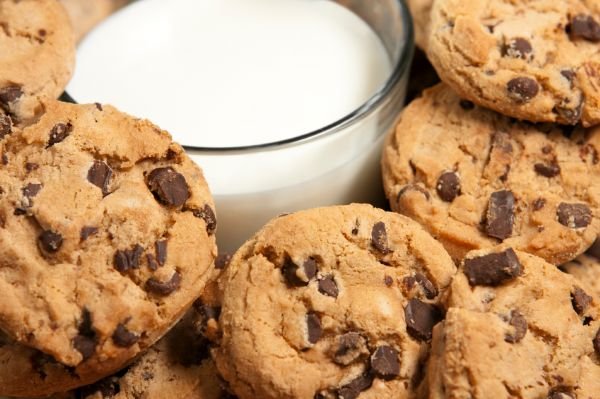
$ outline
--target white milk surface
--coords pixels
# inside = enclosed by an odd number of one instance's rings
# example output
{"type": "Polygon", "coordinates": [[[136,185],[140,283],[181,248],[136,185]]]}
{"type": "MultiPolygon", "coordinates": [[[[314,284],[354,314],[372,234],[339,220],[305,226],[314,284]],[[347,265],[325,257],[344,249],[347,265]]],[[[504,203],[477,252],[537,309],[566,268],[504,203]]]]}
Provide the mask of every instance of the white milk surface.
{"type": "MultiPolygon", "coordinates": [[[[128,113],[148,118],[171,133],[177,141],[185,145],[203,147],[225,147],[261,144],[295,137],[329,125],[356,110],[382,87],[391,70],[390,60],[378,37],[358,16],[331,1],[318,0],[142,0],[117,13],[93,31],[79,47],[75,75],[67,90],[80,103],[96,102],[109,103],[128,113]]],[[[209,181],[217,178],[218,171],[208,171],[209,181]]]]}

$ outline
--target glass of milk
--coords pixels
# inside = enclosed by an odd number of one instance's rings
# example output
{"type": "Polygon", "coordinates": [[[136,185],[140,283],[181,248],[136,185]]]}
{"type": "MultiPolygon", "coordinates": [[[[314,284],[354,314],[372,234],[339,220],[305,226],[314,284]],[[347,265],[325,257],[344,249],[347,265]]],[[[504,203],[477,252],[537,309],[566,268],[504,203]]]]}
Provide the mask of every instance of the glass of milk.
{"type": "Polygon", "coordinates": [[[281,214],[318,206],[363,202],[384,206],[380,172],[380,154],[384,136],[392,127],[402,107],[413,48],[412,23],[404,1],[396,0],[139,0],[111,17],[92,32],[80,45],[75,75],[67,90],[76,101],[109,103],[128,113],[149,119],[169,131],[203,169],[216,201],[218,220],[218,240],[220,251],[233,251],[271,218],[281,214]]]}

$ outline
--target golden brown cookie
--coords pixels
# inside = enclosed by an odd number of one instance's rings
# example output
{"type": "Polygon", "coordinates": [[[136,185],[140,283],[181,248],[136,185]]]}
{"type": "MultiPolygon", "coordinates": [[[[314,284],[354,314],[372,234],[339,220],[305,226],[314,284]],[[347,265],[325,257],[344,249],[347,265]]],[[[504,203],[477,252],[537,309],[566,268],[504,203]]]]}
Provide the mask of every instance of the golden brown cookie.
{"type": "Polygon", "coordinates": [[[574,260],[566,264],[561,266],[561,269],[574,276],[577,280],[581,281],[593,290],[593,296],[600,298],[600,238],[594,244],[588,251],[574,260]]]}
{"type": "Polygon", "coordinates": [[[82,385],[117,370],[166,333],[200,294],[211,277],[216,250],[214,233],[216,226],[213,202],[201,171],[167,133],[148,122],[128,116],[111,107],[98,104],[78,105],[49,101],[44,104],[45,112],[37,123],[14,132],[3,139],[3,165],[0,169],[0,291],[4,292],[0,306],[0,326],[13,340],[43,352],[72,369],[82,385]]]}
{"type": "Polygon", "coordinates": [[[354,204],[299,212],[274,219],[238,250],[219,281],[223,294],[222,312],[219,322],[224,336],[213,353],[218,369],[235,394],[242,398],[302,398],[412,398],[419,383],[422,361],[427,357],[432,327],[442,319],[442,313],[437,304],[455,272],[455,266],[443,247],[412,220],[365,205],[354,204]]]}
{"type": "Polygon", "coordinates": [[[396,130],[388,137],[383,156],[383,176],[386,193],[392,209],[417,220],[435,237],[441,241],[454,259],[459,261],[469,250],[492,247],[504,242],[520,250],[535,254],[554,264],[570,261],[586,250],[595,241],[600,229],[600,128],[561,128],[557,126],[520,123],[461,99],[443,83],[425,92],[422,97],[414,101],[404,110],[396,130]]]}
{"type": "Polygon", "coordinates": [[[428,41],[428,31],[430,18],[430,14],[433,3],[433,0],[407,0],[407,4],[412,16],[414,28],[416,45],[421,49],[425,49],[428,41]]]}
{"type": "Polygon", "coordinates": [[[100,22],[131,1],[129,0],[60,0],[66,9],[72,23],[77,43],[100,22]]]}

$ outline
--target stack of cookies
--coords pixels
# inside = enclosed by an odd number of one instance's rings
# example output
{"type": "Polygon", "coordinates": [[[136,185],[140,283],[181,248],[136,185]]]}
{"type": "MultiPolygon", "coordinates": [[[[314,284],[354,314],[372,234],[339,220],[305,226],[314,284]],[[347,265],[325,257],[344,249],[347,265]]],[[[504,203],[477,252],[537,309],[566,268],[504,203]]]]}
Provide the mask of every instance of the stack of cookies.
{"type": "Polygon", "coordinates": [[[151,399],[168,398],[215,399],[356,399],[600,399],[600,125],[600,54],[600,3],[594,0],[413,0],[419,42],[443,82],[426,90],[402,112],[396,129],[387,137],[382,160],[384,185],[392,213],[362,203],[307,210],[274,218],[231,256],[216,253],[216,209],[202,172],[168,134],[158,127],[102,104],[78,105],[56,101],[73,71],[74,35],[60,0],[0,0],[0,48],[9,49],[0,56],[0,335],[0,396],[22,397],[151,399]]]}

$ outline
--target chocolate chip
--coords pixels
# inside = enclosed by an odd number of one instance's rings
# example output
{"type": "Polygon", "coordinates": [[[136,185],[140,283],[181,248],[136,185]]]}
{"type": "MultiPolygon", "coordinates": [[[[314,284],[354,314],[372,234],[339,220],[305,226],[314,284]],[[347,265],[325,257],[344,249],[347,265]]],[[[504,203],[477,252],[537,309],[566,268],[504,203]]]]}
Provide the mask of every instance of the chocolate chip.
{"type": "Polygon", "coordinates": [[[38,242],[41,249],[46,252],[50,253],[54,253],[58,251],[62,245],[63,241],[62,236],[58,233],[54,232],[50,230],[46,230],[40,234],[38,238],[38,242]]]}
{"type": "Polygon", "coordinates": [[[526,77],[520,77],[510,80],[507,84],[508,96],[517,102],[521,103],[525,103],[529,101],[538,95],[539,91],[539,85],[536,80],[526,77]]]}
{"type": "Polygon", "coordinates": [[[12,133],[12,120],[9,116],[0,114],[0,140],[2,140],[8,135],[12,133]]]}
{"type": "Polygon", "coordinates": [[[531,43],[526,39],[521,37],[512,39],[506,43],[503,48],[503,56],[527,60],[529,61],[533,59],[533,49],[531,43]]]}
{"type": "Polygon", "coordinates": [[[542,209],[545,205],[546,204],[546,200],[543,198],[537,198],[533,203],[533,211],[538,211],[542,209]]]}
{"type": "Polygon", "coordinates": [[[433,299],[438,295],[438,291],[436,287],[434,285],[426,276],[421,273],[417,272],[415,275],[415,281],[422,287],[423,291],[424,292],[427,299],[433,299]]]}
{"type": "Polygon", "coordinates": [[[560,74],[564,77],[571,83],[573,82],[576,75],[575,71],[574,71],[570,69],[560,70],[560,74]]]}
{"type": "Polygon", "coordinates": [[[370,362],[371,368],[376,377],[386,380],[390,380],[399,375],[400,369],[400,363],[398,359],[399,354],[395,349],[389,346],[379,346],[371,356],[370,362]]]}
{"type": "Polygon", "coordinates": [[[49,134],[49,140],[46,148],[50,148],[50,147],[63,141],[69,136],[73,128],[72,124],[70,123],[59,123],[54,126],[51,130],[49,134]]]}
{"type": "Polygon", "coordinates": [[[366,339],[357,332],[348,332],[336,338],[336,349],[333,358],[334,362],[341,365],[346,366],[352,363],[358,359],[364,354],[368,354],[366,339]]]}
{"type": "Polygon", "coordinates": [[[169,281],[165,282],[161,282],[152,277],[146,282],[145,287],[147,291],[161,296],[167,296],[179,289],[181,281],[181,276],[179,272],[175,272],[169,281]]]}
{"type": "Polygon", "coordinates": [[[518,310],[512,310],[510,318],[509,323],[514,329],[514,333],[507,333],[505,336],[505,341],[509,343],[517,343],[521,341],[525,337],[528,327],[527,322],[523,315],[522,316],[518,310]]]}
{"type": "Polygon", "coordinates": [[[489,254],[464,260],[464,272],[471,286],[476,286],[480,285],[489,286],[497,286],[514,279],[522,274],[522,267],[516,254],[511,247],[502,252],[489,254]]]}
{"type": "Polygon", "coordinates": [[[436,187],[436,190],[441,199],[446,202],[452,202],[456,197],[460,195],[461,189],[460,179],[457,173],[452,171],[448,171],[443,173],[438,179],[436,187]]]}
{"type": "Polygon", "coordinates": [[[549,178],[551,178],[559,175],[561,170],[559,165],[556,163],[545,164],[543,163],[536,163],[534,166],[535,171],[540,175],[549,178]]]}
{"type": "Polygon", "coordinates": [[[576,105],[569,104],[569,100],[564,100],[562,105],[558,105],[553,108],[553,112],[557,114],[559,123],[564,123],[574,125],[580,120],[583,107],[583,101],[579,101],[576,105]]]}
{"type": "Polygon", "coordinates": [[[0,108],[2,108],[8,112],[9,105],[17,101],[23,95],[23,91],[21,86],[17,85],[11,85],[6,87],[0,88],[0,108]]]}
{"type": "Polygon", "coordinates": [[[595,351],[598,356],[600,356],[600,329],[599,329],[596,334],[593,340],[593,346],[595,351]]]}
{"type": "Polygon", "coordinates": [[[229,264],[232,258],[232,255],[228,253],[219,253],[215,260],[215,268],[219,270],[226,268],[229,264]]]}
{"type": "Polygon", "coordinates": [[[588,307],[591,303],[593,298],[587,294],[584,290],[579,287],[575,287],[571,295],[571,300],[573,308],[578,315],[583,315],[588,307]]]}
{"type": "Polygon", "coordinates": [[[586,253],[598,259],[600,259],[600,238],[597,238],[590,248],[588,249],[586,253]]]}
{"type": "Polygon", "coordinates": [[[183,175],[177,172],[171,167],[156,168],[148,174],[146,184],[157,200],[162,203],[169,206],[179,207],[185,204],[185,203],[190,196],[189,188],[183,175]]]}
{"type": "Polygon", "coordinates": [[[154,255],[152,254],[146,254],[146,258],[148,266],[148,267],[151,271],[155,271],[157,270],[159,266],[154,255]]]}
{"type": "Polygon", "coordinates": [[[592,222],[592,213],[589,207],[584,204],[579,204],[561,203],[557,210],[557,215],[559,223],[565,226],[573,229],[586,227],[592,222]]]}
{"type": "Polygon", "coordinates": [[[166,262],[167,258],[167,245],[168,241],[165,239],[161,240],[155,241],[156,260],[160,266],[164,266],[166,262]]]}
{"type": "Polygon", "coordinates": [[[384,222],[378,222],[372,227],[371,240],[372,246],[377,250],[383,254],[388,254],[393,252],[388,245],[388,239],[387,234],[386,227],[384,222]]]}
{"type": "Polygon", "coordinates": [[[30,199],[38,195],[42,188],[42,184],[30,183],[28,185],[23,188],[22,189],[22,195],[28,199],[30,199]]]}
{"type": "Polygon", "coordinates": [[[322,334],[322,329],[320,320],[317,314],[311,312],[306,315],[307,333],[308,343],[314,344],[321,338],[322,334]]]}
{"type": "Polygon", "coordinates": [[[140,340],[140,336],[130,331],[121,323],[117,325],[117,326],[112,336],[112,340],[116,346],[126,348],[130,347],[140,340]]]}
{"type": "Polygon", "coordinates": [[[114,258],[114,265],[116,270],[122,273],[124,273],[131,269],[135,269],[139,268],[140,262],[140,258],[144,250],[138,243],[132,249],[124,250],[120,250],[116,251],[114,258]]]}
{"type": "Polygon", "coordinates": [[[337,393],[339,399],[357,399],[361,392],[368,390],[372,385],[374,377],[370,372],[366,372],[361,375],[339,389],[337,393]]]}
{"type": "Polygon", "coordinates": [[[83,241],[87,240],[91,235],[93,235],[97,234],[98,230],[98,228],[93,226],[84,226],[81,230],[80,235],[80,239],[83,241]]]}
{"type": "Polygon", "coordinates": [[[100,188],[104,196],[109,194],[108,186],[113,173],[112,169],[105,162],[96,160],[93,164],[88,171],[87,180],[92,184],[100,188]]]}
{"type": "Polygon", "coordinates": [[[208,234],[211,235],[216,231],[217,223],[216,215],[211,207],[207,203],[202,210],[192,210],[194,216],[200,218],[204,220],[206,224],[206,229],[208,234]]]}
{"type": "Polygon", "coordinates": [[[427,341],[431,339],[433,327],[443,319],[442,313],[438,307],[421,301],[418,299],[412,298],[404,309],[405,316],[405,320],[407,328],[407,332],[415,339],[421,341],[427,341]]]}
{"type": "Polygon", "coordinates": [[[384,283],[387,287],[391,287],[392,286],[394,281],[392,277],[387,275],[385,276],[384,277],[384,283]]]}
{"type": "Polygon", "coordinates": [[[507,190],[501,190],[491,194],[488,204],[485,220],[484,228],[488,236],[504,240],[512,235],[514,220],[514,211],[515,199],[513,193],[507,190]]]}
{"type": "Polygon", "coordinates": [[[548,399],[576,399],[576,397],[571,388],[567,387],[556,387],[551,390],[548,395],[548,399]]]}
{"type": "Polygon", "coordinates": [[[39,169],[39,164],[31,162],[27,162],[25,165],[25,168],[28,173],[36,170],[39,169]]]}
{"type": "Polygon", "coordinates": [[[464,110],[470,110],[474,109],[475,106],[474,103],[468,100],[461,99],[459,103],[460,107],[464,110]]]}
{"type": "Polygon", "coordinates": [[[74,348],[81,353],[83,360],[86,360],[94,354],[97,343],[96,334],[92,324],[91,313],[85,307],[82,312],[82,317],[78,329],[78,335],[74,337],[73,342],[74,348]]]}
{"type": "Polygon", "coordinates": [[[289,285],[293,287],[298,287],[305,286],[316,276],[317,270],[317,265],[315,259],[311,257],[306,260],[301,267],[297,265],[287,256],[281,269],[282,273],[289,285]]]}
{"type": "Polygon", "coordinates": [[[600,25],[591,15],[579,14],[571,18],[571,22],[568,27],[570,31],[571,38],[576,39],[581,38],[589,41],[596,42],[600,42],[600,25]]]}
{"type": "Polygon", "coordinates": [[[97,110],[102,111],[103,111],[103,108],[101,104],[97,102],[95,103],[94,104],[97,109],[97,110]]]}
{"type": "Polygon", "coordinates": [[[321,294],[329,296],[335,298],[337,298],[339,291],[333,275],[328,275],[318,280],[318,290],[321,294]]]}

